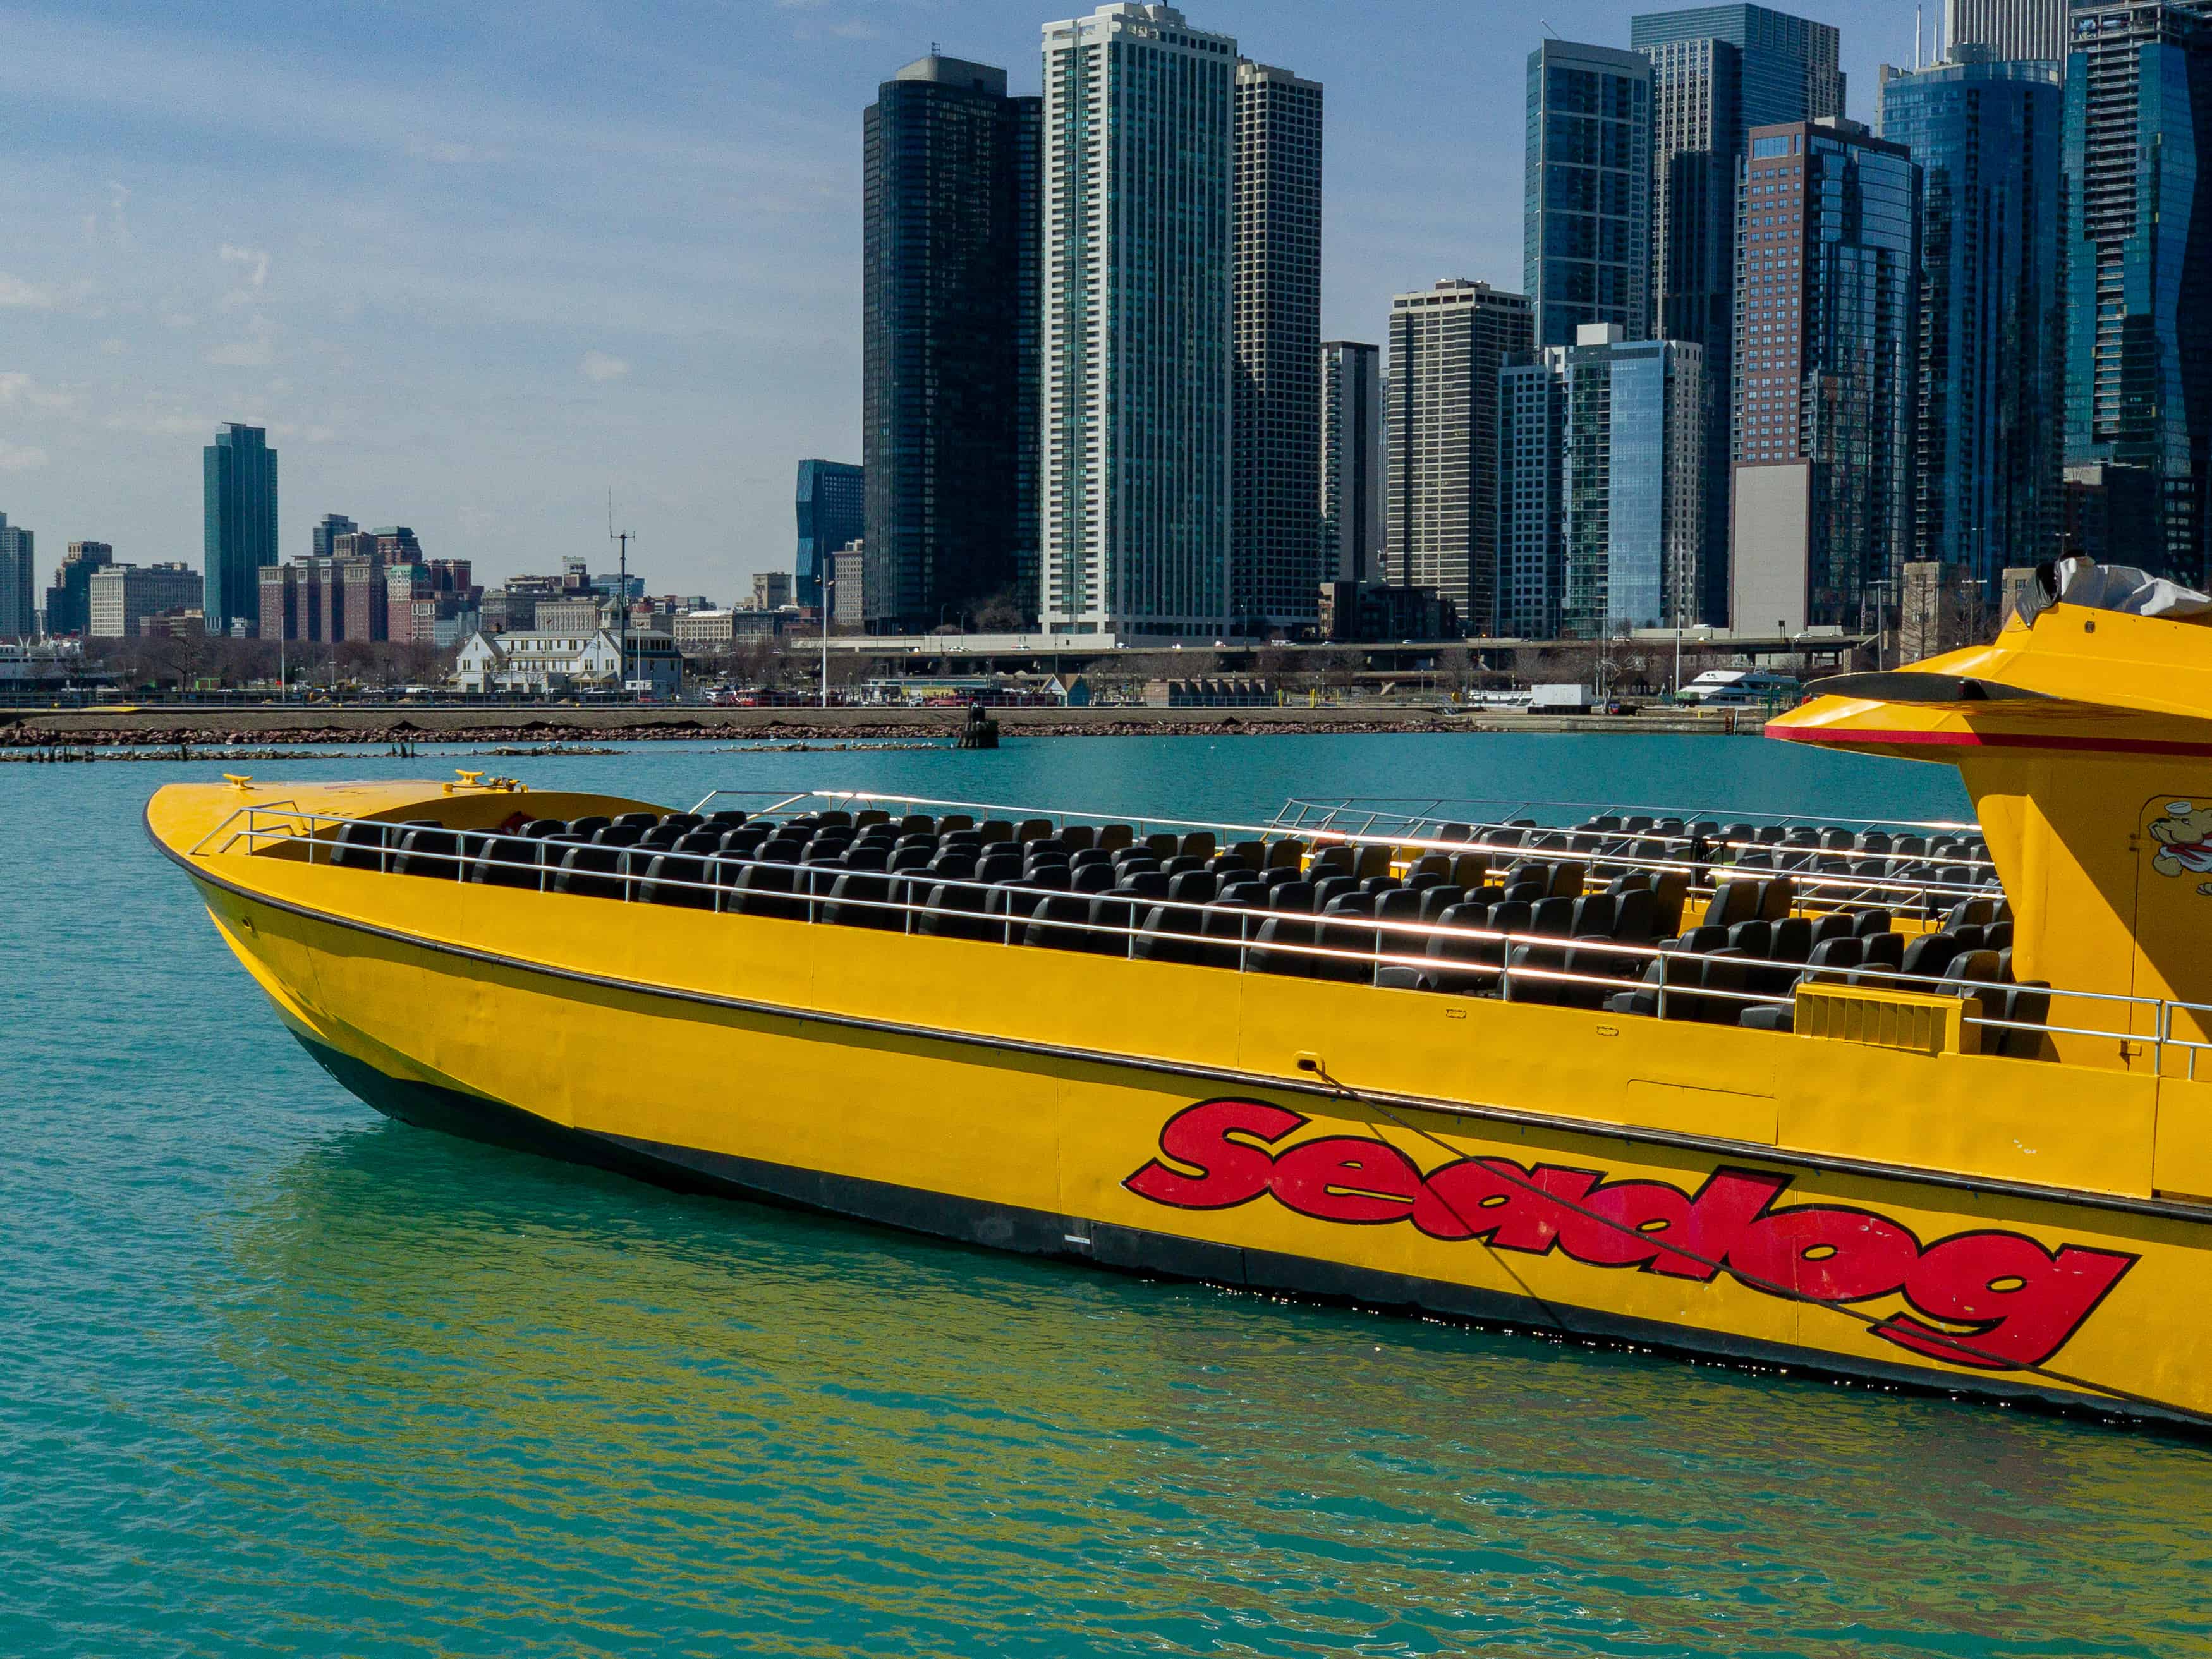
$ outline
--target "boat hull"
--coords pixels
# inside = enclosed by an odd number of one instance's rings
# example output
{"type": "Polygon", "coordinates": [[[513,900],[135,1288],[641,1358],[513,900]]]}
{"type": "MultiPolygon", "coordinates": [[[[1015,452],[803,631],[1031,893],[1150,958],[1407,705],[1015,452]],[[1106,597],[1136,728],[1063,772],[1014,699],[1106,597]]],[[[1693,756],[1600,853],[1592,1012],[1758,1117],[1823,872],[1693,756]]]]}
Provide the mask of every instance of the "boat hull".
{"type": "MultiPolygon", "coordinates": [[[[1249,1044],[1220,1042],[1221,1007],[1161,992],[1224,981],[1241,996],[1305,995],[1304,1041],[1352,1054],[1352,1026],[1333,1011],[1459,1000],[726,916],[683,916],[599,901],[518,896],[557,916],[638,930],[705,923],[756,963],[781,957],[817,1007],[769,1004],[739,962],[704,964],[732,981],[726,994],[644,972],[652,946],[581,939],[567,963],[525,960],[501,945],[514,935],[487,909],[519,897],[405,878],[295,871],[287,879],[336,882],[347,915],[192,870],[219,928],[294,1031],[343,1085],[395,1119],[691,1189],[795,1206],[964,1243],[1127,1270],[1703,1354],[1893,1384],[2201,1425],[2205,1367],[2193,1320],[2212,1227],[2185,1206],[1889,1167],[1716,1136],[1709,1121],[1673,1129],[1267,1075],[1237,1063],[1249,1044]],[[990,1035],[1018,988],[994,971],[1057,974],[1042,994],[1089,1001],[1092,1030],[1130,1028],[1130,1052],[990,1035]],[[933,995],[970,1027],[932,1029],[831,1007],[827,980],[902,1001],[883,976],[927,972],[933,995]],[[1181,1059],[1142,1052],[1137,1034],[1173,1016],[1194,1022],[1181,1059]],[[438,908],[363,917],[361,895],[438,908]]],[[[1479,1047],[1462,1061],[1469,1093],[1488,1060],[1479,1047]]],[[[1248,1006],[1233,1015],[1240,1031],[1267,1018],[1248,1006]]]]}

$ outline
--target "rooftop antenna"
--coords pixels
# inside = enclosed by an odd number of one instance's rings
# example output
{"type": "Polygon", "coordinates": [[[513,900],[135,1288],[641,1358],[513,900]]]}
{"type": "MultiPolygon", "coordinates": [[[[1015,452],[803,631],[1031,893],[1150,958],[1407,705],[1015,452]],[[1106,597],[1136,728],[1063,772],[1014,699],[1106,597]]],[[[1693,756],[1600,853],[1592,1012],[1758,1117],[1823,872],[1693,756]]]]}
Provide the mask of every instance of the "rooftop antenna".
{"type": "Polygon", "coordinates": [[[1547,20],[1539,19],[1540,25],[1551,38],[1557,40],[1560,38],[1547,20]]]}
{"type": "Polygon", "coordinates": [[[1915,25],[1915,46],[1913,64],[1916,70],[1923,67],[1923,49],[1924,19],[1924,5],[1916,5],[1915,25]]]}
{"type": "Polygon", "coordinates": [[[629,540],[635,538],[630,532],[616,532],[611,487],[608,492],[609,538],[618,542],[619,551],[617,603],[619,621],[620,669],[618,695],[626,690],[630,678],[630,656],[628,645],[629,606],[627,582],[627,550],[629,540]]]}

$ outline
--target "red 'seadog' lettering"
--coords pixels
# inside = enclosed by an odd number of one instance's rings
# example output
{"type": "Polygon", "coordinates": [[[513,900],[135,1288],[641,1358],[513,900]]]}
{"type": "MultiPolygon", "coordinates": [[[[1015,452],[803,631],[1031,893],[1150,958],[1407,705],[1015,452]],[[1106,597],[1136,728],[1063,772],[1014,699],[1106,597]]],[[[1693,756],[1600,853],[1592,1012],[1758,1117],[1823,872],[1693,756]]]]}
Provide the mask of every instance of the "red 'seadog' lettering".
{"type": "Polygon", "coordinates": [[[2075,1244],[2051,1250],[2024,1235],[1990,1231],[1963,1233],[1925,1246],[1901,1223],[1870,1212],[1826,1204],[1773,1208],[1792,1176],[1723,1167],[1692,1194],[1656,1180],[1607,1181],[1602,1171],[1540,1164],[1528,1169],[1503,1158],[1456,1160],[1425,1174],[1400,1150],[1372,1137],[1328,1136],[1273,1150],[1309,1119],[1263,1101],[1224,1097],[1189,1106],[1162,1127],[1160,1153],[1122,1183],[1152,1203],[1188,1210],[1231,1209],[1267,1194],[1297,1214],[1331,1224],[1373,1226],[1406,1221],[1437,1241],[1484,1240],[1493,1249],[1540,1255],[1556,1249],[1577,1263],[1711,1282],[1722,1263],[1740,1283],[1771,1295],[1851,1304],[1901,1293],[1918,1319],[1900,1311],[1872,1328],[1880,1339],[1946,1364],[1996,1371],[2040,1365],[2056,1355],[2139,1257],[2075,1244]]]}

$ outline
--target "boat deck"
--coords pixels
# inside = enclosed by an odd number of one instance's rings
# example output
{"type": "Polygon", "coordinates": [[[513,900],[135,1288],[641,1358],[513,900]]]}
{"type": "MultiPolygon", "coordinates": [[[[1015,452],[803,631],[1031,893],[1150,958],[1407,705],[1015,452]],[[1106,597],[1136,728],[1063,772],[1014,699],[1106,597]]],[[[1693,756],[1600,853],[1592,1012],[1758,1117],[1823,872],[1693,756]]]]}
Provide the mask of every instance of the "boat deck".
{"type": "Polygon", "coordinates": [[[518,811],[502,830],[463,830],[435,819],[344,818],[270,808],[244,809],[202,844],[416,878],[456,880],[567,896],[1182,964],[1785,1032],[1804,1018],[1896,1024],[1900,1045],[2027,1059],[2060,1059],[2060,1040],[2152,1045],[2159,1073],[2195,1078],[2205,1008],[2021,982],[2014,975],[2010,910],[1981,839],[1969,825],[1761,822],[1601,811],[1568,825],[1352,803],[1294,802],[1269,825],[1199,823],[841,792],[743,798],[716,791],[689,811],[533,820],[518,811]]]}

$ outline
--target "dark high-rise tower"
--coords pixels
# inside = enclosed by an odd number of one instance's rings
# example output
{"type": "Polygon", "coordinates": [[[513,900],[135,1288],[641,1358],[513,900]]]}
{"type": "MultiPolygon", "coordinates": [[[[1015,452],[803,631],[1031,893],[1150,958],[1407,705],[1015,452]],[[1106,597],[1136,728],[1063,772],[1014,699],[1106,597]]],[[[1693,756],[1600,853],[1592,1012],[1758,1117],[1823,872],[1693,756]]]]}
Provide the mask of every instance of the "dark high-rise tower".
{"type": "Polygon", "coordinates": [[[2074,48],[2066,63],[2064,249],[2069,283],[2064,456],[2069,465],[2103,464],[2112,504],[2136,501],[2148,506],[2111,526],[2116,556],[2196,586],[2207,580],[2212,475],[2212,21],[2197,8],[2149,0],[2080,0],[2071,15],[2074,48]]]}
{"type": "Polygon", "coordinates": [[[69,544],[66,556],[56,570],[54,583],[46,592],[46,632],[52,636],[83,635],[88,625],[88,583],[94,572],[113,564],[112,545],[89,540],[69,544]]]}
{"type": "Polygon", "coordinates": [[[1731,618],[1738,630],[1827,625],[1873,631],[1893,608],[1903,562],[1911,550],[1911,465],[1916,426],[1921,170],[1901,146],[1878,139],[1858,123],[1834,121],[1754,129],[1740,203],[1740,301],[1737,316],[1731,618]]]}
{"type": "Polygon", "coordinates": [[[356,532],[360,527],[357,523],[346,515],[332,514],[326,515],[313,529],[312,534],[313,557],[326,558],[332,556],[336,538],[356,532]]]}
{"type": "Polygon", "coordinates": [[[1323,100],[1322,87],[1284,70],[1239,61],[1235,91],[1235,369],[1231,558],[1232,620],[1255,631],[1312,623],[1317,619],[1321,573],[1316,518],[1321,416],[1320,351],[1323,100]]]}
{"type": "Polygon", "coordinates": [[[1465,279],[1448,279],[1426,290],[1401,295],[1393,301],[1386,404],[1388,482],[1384,580],[1395,586],[1435,588],[1453,602],[1469,632],[1486,635],[1495,631],[1499,557],[1501,372],[1514,356],[1531,350],[1532,307],[1528,297],[1465,279]]]}
{"type": "Polygon", "coordinates": [[[803,606],[819,607],[823,604],[823,582],[835,580],[834,556],[851,542],[862,538],[865,519],[865,473],[861,466],[811,458],[799,462],[796,490],[797,548],[794,590],[795,601],[803,606]]]}
{"type": "Polygon", "coordinates": [[[1885,74],[1882,137],[1908,148],[1924,174],[1915,539],[1916,556],[1968,570],[1993,605],[2000,599],[2002,569],[2049,559],[2056,544],[2063,458],[2062,426],[2051,416],[2063,404],[2064,309],[2059,263],[2060,66],[2049,61],[1966,61],[1885,74]]]}
{"type": "Polygon", "coordinates": [[[204,558],[205,628],[210,635],[228,634],[238,621],[258,626],[258,568],[278,562],[278,455],[267,446],[264,429],[229,422],[219,430],[215,442],[204,449],[204,558]]]}
{"type": "Polygon", "coordinates": [[[1752,127],[1842,117],[1845,94],[1836,28],[1753,4],[1729,4],[1638,15],[1631,22],[1631,46],[1650,60],[1653,71],[1653,252],[1657,336],[1703,345],[1714,423],[1707,439],[1706,550],[1702,603],[1706,621],[1727,620],[1729,504],[1729,421],[1733,398],[1737,182],[1752,127]]]}
{"type": "Polygon", "coordinates": [[[1385,533],[1383,412],[1380,349],[1371,344],[1337,340],[1321,347],[1320,512],[1320,580],[1370,581],[1378,577],[1385,533]]]}
{"type": "Polygon", "coordinates": [[[1607,47],[1548,40],[1528,57],[1524,190],[1524,284],[1534,306],[1536,347],[1571,345],[1584,324],[1618,324],[1629,338],[1648,338],[1651,331],[1651,66],[1641,55],[1607,47]]]}
{"type": "Polygon", "coordinates": [[[1001,597],[1035,614],[1036,328],[1035,152],[1038,100],[1008,97],[1004,70],[933,55],[908,65],[884,84],[865,118],[863,465],[866,475],[866,540],[883,589],[866,595],[870,625],[921,633],[1001,597]]]}
{"type": "Polygon", "coordinates": [[[35,599],[33,532],[8,525],[4,514],[0,514],[0,639],[30,639],[39,632],[35,599]]]}

